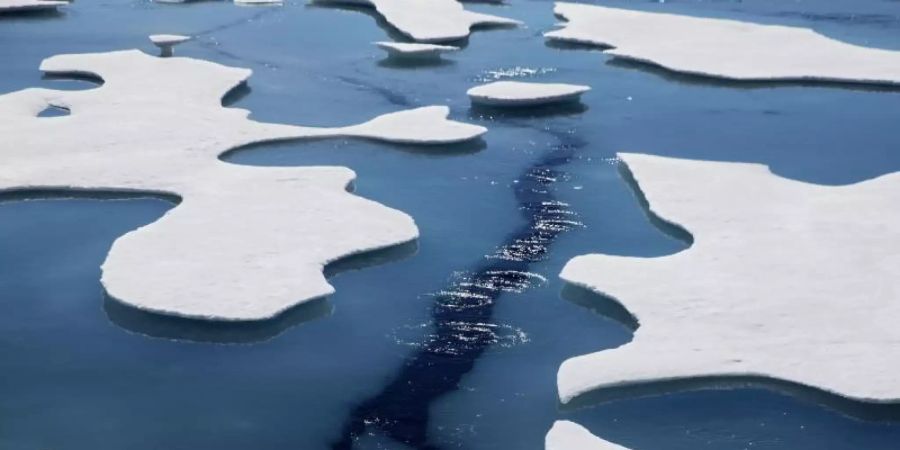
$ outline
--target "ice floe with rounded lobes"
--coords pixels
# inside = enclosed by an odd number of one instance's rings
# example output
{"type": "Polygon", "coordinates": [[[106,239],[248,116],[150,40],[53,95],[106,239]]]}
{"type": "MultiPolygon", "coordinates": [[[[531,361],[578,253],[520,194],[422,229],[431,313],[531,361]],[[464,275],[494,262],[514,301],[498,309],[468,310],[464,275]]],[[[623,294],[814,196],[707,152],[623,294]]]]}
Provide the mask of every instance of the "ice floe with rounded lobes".
{"type": "Polygon", "coordinates": [[[467,93],[473,103],[488,106],[523,107],[537,106],[556,103],[574,102],[579,100],[582,94],[590,90],[589,86],[557,83],[542,83],[511,81],[497,81],[469,89],[467,93]]]}
{"type": "Polygon", "coordinates": [[[595,436],[583,427],[575,423],[568,421],[556,421],[546,436],[545,443],[545,450],[628,450],[625,448],[603,440],[595,436]]]}
{"type": "Polygon", "coordinates": [[[247,110],[221,107],[222,96],[248,79],[252,71],[189,58],[158,58],[133,50],[104,53],[54,56],[43,61],[41,68],[45,73],[93,75],[105,81],[100,87],[81,91],[27,89],[0,96],[0,135],[6,136],[0,147],[0,191],[81,190],[160,193],[180,197],[182,202],[158,221],[117,239],[103,265],[102,281],[110,296],[138,308],[177,316],[223,320],[249,320],[270,318],[292,306],[333,292],[322,272],[324,265],[346,256],[411,241],[417,237],[417,228],[409,216],[346,192],[354,172],[342,167],[263,168],[232,165],[217,158],[224,152],[249,144],[278,140],[331,137],[356,137],[415,144],[438,144],[465,141],[481,136],[485,128],[447,120],[447,107],[426,107],[383,115],[361,124],[334,128],[315,128],[250,121],[247,110]],[[70,109],[70,116],[42,118],[36,116],[49,105],[70,109]]]}
{"type": "Polygon", "coordinates": [[[555,13],[568,20],[561,29],[545,33],[546,37],[553,40],[610,47],[605,53],[621,58],[654,64],[673,71],[696,75],[738,80],[821,81],[884,84],[900,84],[900,52],[853,45],[832,39],[806,28],[757,24],[733,20],[704,18],[562,2],[556,4],[555,13]]]}
{"type": "Polygon", "coordinates": [[[21,12],[54,10],[61,6],[65,6],[70,3],[67,1],[41,0],[0,0],[0,14],[7,13],[21,12]]]}
{"type": "Polygon", "coordinates": [[[433,44],[419,43],[403,43],[387,41],[381,41],[374,44],[387,52],[389,57],[401,60],[435,60],[440,59],[443,54],[459,51],[460,47],[433,44]]]}
{"type": "Polygon", "coordinates": [[[860,402],[900,403],[900,276],[900,171],[847,186],[815,185],[775,176],[765,165],[684,160],[637,154],[620,154],[627,175],[647,201],[652,215],[690,232],[695,240],[690,248],[675,254],[654,259],[596,254],[576,257],[567,263],[561,274],[562,279],[620,303],[634,316],[639,325],[632,342],[618,348],[576,357],[563,362],[558,374],[559,397],[565,403],[592,391],[653,382],[737,377],[786,381],[860,402]]]}
{"type": "Polygon", "coordinates": [[[430,43],[459,41],[466,38],[470,35],[472,27],[492,25],[497,26],[517,26],[522,23],[516,20],[466,10],[458,0],[312,0],[318,5],[333,5],[350,4],[358,6],[373,7],[385,20],[402,33],[415,41],[430,43]]]}

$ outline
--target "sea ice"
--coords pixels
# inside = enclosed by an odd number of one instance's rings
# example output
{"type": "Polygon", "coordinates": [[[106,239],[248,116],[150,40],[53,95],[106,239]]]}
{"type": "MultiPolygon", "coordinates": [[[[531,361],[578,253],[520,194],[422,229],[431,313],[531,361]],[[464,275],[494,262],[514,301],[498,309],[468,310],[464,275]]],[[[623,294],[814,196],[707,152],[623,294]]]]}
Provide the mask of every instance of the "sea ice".
{"type": "Polygon", "coordinates": [[[555,83],[539,83],[512,81],[498,81],[471,88],[467,93],[473,103],[490,106],[527,107],[566,102],[573,102],[578,100],[582,94],[590,90],[589,86],[555,83]]]}
{"type": "Polygon", "coordinates": [[[545,450],[628,450],[623,447],[605,441],[595,436],[582,426],[569,421],[556,421],[546,436],[545,443],[545,450]]]}
{"type": "Polygon", "coordinates": [[[255,6],[280,5],[283,4],[283,0],[234,0],[234,3],[238,5],[255,6]]]}
{"type": "Polygon", "coordinates": [[[556,4],[555,13],[568,20],[563,28],[545,34],[549,39],[611,47],[606,53],[618,57],[657,65],[676,72],[738,80],[824,81],[887,84],[900,84],[900,52],[857,46],[832,39],[805,28],[748,23],[733,20],[702,18],[561,2],[556,4]]]}
{"type": "Polygon", "coordinates": [[[468,11],[456,0],[313,0],[319,4],[351,4],[360,6],[373,7],[385,20],[402,33],[415,41],[436,43],[460,40],[468,37],[472,27],[482,25],[513,26],[520,25],[519,21],[496,16],[468,11]]]}
{"type": "Polygon", "coordinates": [[[156,34],[149,36],[150,41],[155,45],[160,48],[162,52],[162,56],[171,56],[173,53],[173,47],[177,45],[190,40],[190,36],[167,34],[156,34]]]}
{"type": "Polygon", "coordinates": [[[40,11],[41,10],[52,10],[62,6],[68,5],[69,1],[36,0],[0,0],[0,14],[10,12],[40,11]]]}
{"type": "Polygon", "coordinates": [[[125,235],[115,242],[103,266],[102,281],[110,296],[138,308],[171,315],[218,320],[267,319],[292,306],[333,292],[322,272],[323,266],[342,257],[415,240],[419,232],[410,216],[346,192],[354,172],[342,167],[260,168],[232,165],[217,159],[221,152],[264,141],[343,136],[418,144],[449,143],[473,139],[485,132],[484,128],[447,120],[447,107],[426,107],[384,115],[362,124],[336,128],[315,128],[250,121],[247,110],[221,107],[222,96],[249,78],[252,71],[189,58],[158,58],[133,50],[56,56],[44,60],[40,68],[48,74],[92,74],[105,80],[101,87],[79,91],[27,89],[0,96],[0,135],[6,137],[0,145],[0,191],[89,190],[171,194],[182,198],[181,203],[157,222],[125,235]],[[49,105],[71,110],[69,116],[48,118],[36,117],[49,105]]]}
{"type": "Polygon", "coordinates": [[[402,43],[386,41],[383,41],[374,43],[380,48],[386,51],[391,58],[406,60],[439,60],[442,54],[459,51],[460,47],[442,45],[418,43],[402,43]]]}
{"type": "Polygon", "coordinates": [[[693,246],[679,253],[654,259],[595,254],[573,258],[563,269],[561,278],[619,302],[633,314],[639,325],[632,342],[622,347],[568,359],[558,372],[559,397],[564,403],[591,391],[652,382],[709,377],[744,377],[782,380],[811,387],[857,401],[891,403],[900,401],[900,246],[900,172],[846,186],[815,185],[774,176],[765,165],[684,160],[637,154],[620,154],[638,193],[645,196],[652,214],[693,234],[693,246]]]}

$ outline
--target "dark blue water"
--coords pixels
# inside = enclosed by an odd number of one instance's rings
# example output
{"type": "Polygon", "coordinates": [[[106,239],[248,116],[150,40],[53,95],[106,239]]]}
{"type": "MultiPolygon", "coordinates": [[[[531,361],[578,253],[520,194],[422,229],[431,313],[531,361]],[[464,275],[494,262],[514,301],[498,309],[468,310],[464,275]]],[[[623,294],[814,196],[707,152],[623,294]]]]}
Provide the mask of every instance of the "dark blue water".
{"type": "MultiPolygon", "coordinates": [[[[354,141],[333,140],[260,146],[226,156],[231,163],[266,165],[346,164],[357,172],[356,193],[412,214],[423,233],[415,252],[381,258],[389,262],[335,275],[335,296],[274,322],[243,328],[197,328],[116,308],[105,301],[98,279],[105,252],[116,237],[161,216],[172,205],[156,199],[0,202],[0,449],[326,449],[356,441],[356,449],[539,449],[553,420],[572,418],[603,437],[640,450],[723,449],[896,449],[900,427],[810,397],[763,388],[687,392],[615,401],[575,410],[557,408],[554,373],[565,358],[627,343],[629,329],[559,296],[564,288],[556,276],[568,258],[588,252],[651,256],[673,253],[685,246],[652,226],[611,160],[618,151],[769,164],[779,175],[824,184],[850,183],[900,169],[900,92],[837,86],[726,83],[673,75],[638,65],[616,63],[595,50],[548,47],[539,35],[555,23],[550,2],[514,0],[509,6],[474,5],[470,8],[525,20],[527,29],[477,32],[450,63],[420,69],[387,64],[370,42],[387,37],[381,23],[363,12],[309,7],[294,1],[281,8],[240,8],[223,1],[163,6],[141,0],[74,3],[63,15],[0,18],[0,93],[33,86],[83,90],[89,82],[42,79],[37,69],[41,59],[56,53],[101,51],[135,47],[154,52],[145,35],[167,32],[201,35],[196,41],[179,46],[176,53],[254,69],[248,91],[228,100],[261,120],[310,125],[350,124],[401,108],[447,103],[454,117],[490,127],[483,146],[427,150],[354,141]],[[464,91],[476,83],[508,76],[593,85],[581,108],[517,115],[470,109],[464,91]],[[562,227],[538,233],[542,217],[562,227]],[[503,259],[510,250],[524,251],[528,258],[503,259]]],[[[875,0],[807,1],[608,2],[642,8],[810,26],[830,36],[859,44],[900,49],[900,2],[875,0]]]]}

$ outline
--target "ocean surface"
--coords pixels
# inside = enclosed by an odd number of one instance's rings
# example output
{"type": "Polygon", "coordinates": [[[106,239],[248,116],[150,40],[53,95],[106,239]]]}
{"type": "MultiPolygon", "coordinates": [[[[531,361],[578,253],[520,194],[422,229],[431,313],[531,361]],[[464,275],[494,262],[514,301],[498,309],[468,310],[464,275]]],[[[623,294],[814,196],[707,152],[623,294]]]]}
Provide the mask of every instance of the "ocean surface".
{"type": "MultiPolygon", "coordinates": [[[[90,81],[43,78],[37,66],[50,55],[136,48],[156,54],[147,34],[174,33],[197,36],[175,53],[254,70],[248,86],[225,99],[228,105],[245,108],[261,121],[320,126],[356,123],[391,111],[435,104],[449,105],[452,118],[486,126],[491,130],[475,144],[430,148],[337,139],[258,145],[221,156],[230,163],[266,166],[346,165],[358,173],[354,192],[414,216],[422,235],[416,244],[331,267],[336,295],[292,310],[274,321],[242,326],[219,326],[147,315],[107,299],[99,282],[101,263],[115,238],[157,219],[174,205],[157,198],[3,198],[0,204],[0,450],[232,450],[407,449],[538,450],[554,420],[574,420],[601,437],[638,450],[895,450],[900,448],[900,407],[887,411],[770,384],[663,392],[574,407],[558,405],[555,372],[565,358],[627,344],[632,329],[612,311],[597,311],[582,294],[565,288],[557,276],[568,258],[592,252],[651,257],[678,252],[688,245],[654,226],[617,168],[616,151],[713,160],[763,163],[780,176],[819,184],[848,184],[900,170],[900,90],[836,84],[737,83],[677,75],[643,65],[614,61],[596,49],[546,44],[541,34],[555,27],[551,1],[511,0],[505,5],[467,3],[469,9],[520,19],[525,28],[475,31],[463,50],[437,65],[413,66],[391,63],[370,43],[397,35],[367,9],[312,6],[288,0],[283,7],[240,7],[224,0],[162,5],[145,0],[78,0],[59,14],[0,16],[0,94],[34,86],[86,90],[90,81]],[[579,83],[593,86],[581,105],[513,113],[471,107],[464,91],[477,84],[502,79],[579,83]]],[[[862,45],[900,50],[900,3],[896,0],[668,0],[664,2],[604,1],[606,5],[810,27],[833,38],[862,45]]],[[[0,150],[17,143],[0,135],[0,150]]]]}

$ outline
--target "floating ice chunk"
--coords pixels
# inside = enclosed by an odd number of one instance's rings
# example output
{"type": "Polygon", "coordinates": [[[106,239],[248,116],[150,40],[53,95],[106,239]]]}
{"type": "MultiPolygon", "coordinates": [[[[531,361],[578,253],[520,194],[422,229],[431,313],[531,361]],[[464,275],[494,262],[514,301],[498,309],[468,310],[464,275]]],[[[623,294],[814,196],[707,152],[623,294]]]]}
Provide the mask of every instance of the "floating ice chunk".
{"type": "Polygon", "coordinates": [[[574,258],[562,269],[562,279],[618,301],[634,315],[639,325],[632,342],[619,348],[572,358],[563,363],[558,374],[559,396],[564,403],[593,390],[687,378],[733,376],[777,379],[815,388],[860,402],[900,402],[900,269],[900,172],[847,186],[822,186],[781,178],[762,165],[683,160],[626,153],[620,156],[648,203],[651,213],[694,234],[693,247],[673,255],[651,259],[606,255],[590,255],[574,258]]]}
{"type": "Polygon", "coordinates": [[[522,23],[518,21],[496,16],[472,12],[464,9],[463,5],[455,0],[313,0],[319,4],[349,4],[372,7],[394,27],[413,40],[421,42],[444,42],[460,40],[469,36],[472,27],[480,25],[515,26],[522,23]]]}
{"type": "Polygon", "coordinates": [[[192,38],[188,36],[169,34],[156,34],[154,35],[150,35],[149,38],[152,43],[160,48],[171,47],[190,40],[192,38]]]}
{"type": "Polygon", "coordinates": [[[389,57],[397,59],[410,60],[439,60],[442,54],[459,51],[459,47],[442,45],[415,43],[402,43],[382,41],[375,43],[378,47],[388,52],[389,57]]]}
{"type": "MultiPolygon", "coordinates": [[[[233,0],[233,3],[240,6],[277,6],[283,4],[283,0],[233,0]]],[[[174,4],[189,3],[197,0],[153,0],[154,2],[159,3],[169,3],[174,4]]]]}
{"type": "Polygon", "coordinates": [[[222,153],[247,144],[277,140],[348,136],[417,144],[447,143],[473,139],[485,132],[485,128],[447,120],[447,107],[426,107],[384,115],[362,124],[335,128],[316,128],[256,122],[247,118],[248,110],[221,107],[223,95],[249,78],[252,71],[189,58],[159,58],[133,50],[104,53],[53,56],[40,64],[45,73],[72,73],[94,75],[106,81],[101,88],[79,91],[31,89],[0,95],[0,133],[9,145],[0,146],[0,191],[67,189],[162,193],[180,197],[183,201],[159,221],[123,236],[114,244],[103,267],[102,281],[110,296],[138,308],[178,316],[223,320],[267,319],[292,306],[333,292],[322,272],[324,265],[346,256],[408,242],[418,237],[416,226],[408,215],[347,193],[346,189],[354,174],[346,167],[261,168],[232,165],[217,159],[222,153]],[[65,108],[72,114],[50,120],[36,117],[49,105],[65,108]]]}
{"type": "Polygon", "coordinates": [[[756,24],[731,20],[702,18],[561,2],[556,4],[555,13],[567,19],[563,28],[544,34],[550,39],[612,47],[606,53],[622,58],[654,64],[673,71],[705,76],[739,80],[806,80],[887,84],[900,84],[900,52],[856,46],[832,39],[805,28],[756,24]]]}
{"type": "Polygon", "coordinates": [[[546,436],[545,443],[545,450],[628,450],[623,447],[605,441],[595,436],[582,426],[569,421],[556,421],[546,436]]]}
{"type": "Polygon", "coordinates": [[[570,102],[578,101],[581,95],[591,89],[587,86],[556,83],[538,83],[511,81],[498,81],[471,88],[467,93],[473,103],[491,106],[499,106],[524,107],[544,105],[553,103],[570,102]]]}
{"type": "Polygon", "coordinates": [[[53,10],[61,6],[69,5],[69,1],[36,0],[0,0],[0,14],[4,13],[13,12],[39,11],[46,10],[53,10]]]}
{"type": "Polygon", "coordinates": [[[155,45],[161,49],[162,56],[172,56],[174,46],[190,40],[190,36],[167,34],[156,34],[149,36],[150,41],[155,45]]]}
{"type": "Polygon", "coordinates": [[[275,6],[283,4],[283,0],[234,0],[234,3],[238,5],[253,6],[275,6]]]}

